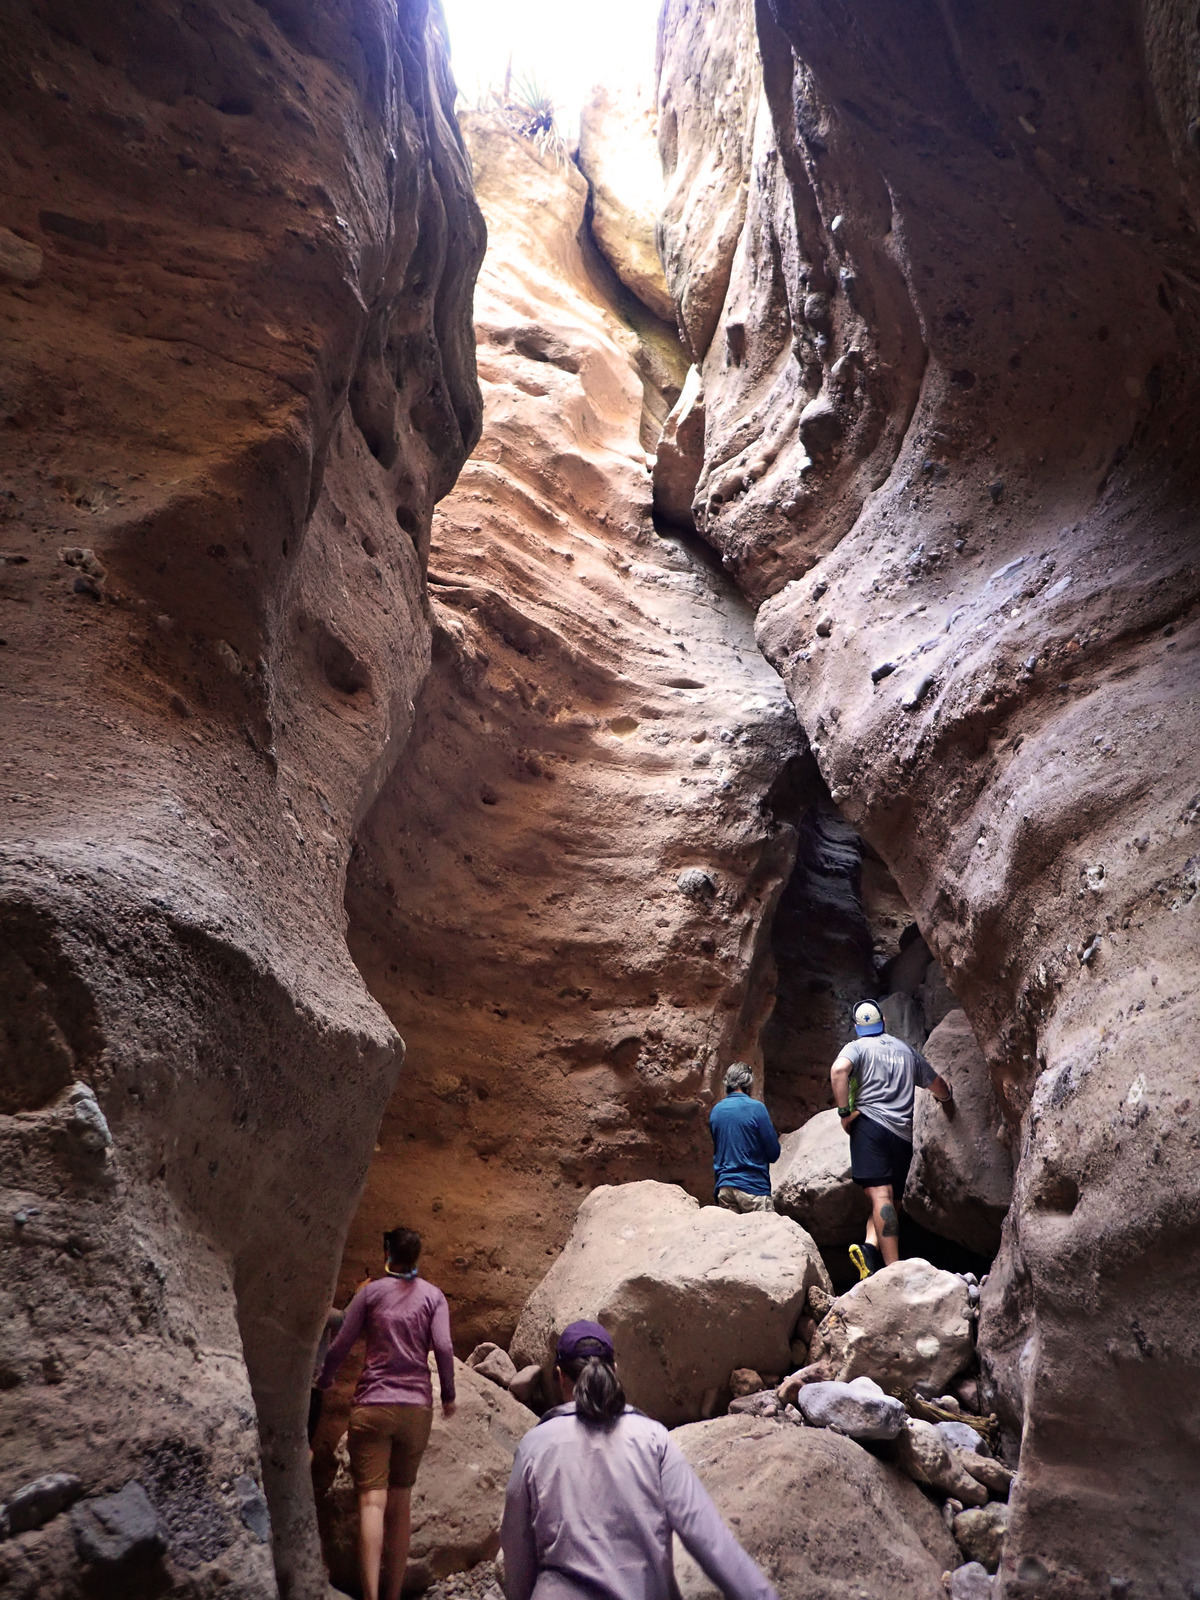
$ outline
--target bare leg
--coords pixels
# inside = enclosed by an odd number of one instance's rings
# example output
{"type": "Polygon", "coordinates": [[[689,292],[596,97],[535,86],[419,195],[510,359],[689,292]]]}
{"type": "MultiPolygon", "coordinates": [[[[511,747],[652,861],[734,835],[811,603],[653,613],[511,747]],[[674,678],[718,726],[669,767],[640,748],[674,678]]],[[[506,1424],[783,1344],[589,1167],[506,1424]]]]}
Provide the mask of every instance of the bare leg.
{"type": "Polygon", "coordinates": [[[385,1535],[387,1558],[386,1600],[399,1600],[408,1558],[411,1535],[411,1488],[389,1488],[387,1495],[385,1535]]]}
{"type": "Polygon", "coordinates": [[[865,1189],[872,1206],[871,1220],[867,1230],[867,1241],[877,1245],[887,1266],[899,1260],[899,1222],[892,1185],[884,1185],[865,1189]]]}
{"type": "Polygon", "coordinates": [[[389,1497],[387,1489],[359,1490],[360,1548],[360,1561],[363,1589],[363,1600],[379,1600],[379,1582],[384,1540],[385,1511],[389,1497]]]}

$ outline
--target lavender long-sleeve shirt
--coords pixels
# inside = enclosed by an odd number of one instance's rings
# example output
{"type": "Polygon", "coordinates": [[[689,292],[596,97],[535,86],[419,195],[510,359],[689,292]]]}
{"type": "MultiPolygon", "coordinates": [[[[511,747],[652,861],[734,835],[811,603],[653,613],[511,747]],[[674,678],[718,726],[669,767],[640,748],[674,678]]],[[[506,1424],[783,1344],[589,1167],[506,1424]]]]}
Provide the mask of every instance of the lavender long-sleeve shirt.
{"type": "Polygon", "coordinates": [[[387,1276],[364,1286],[354,1297],[323,1364],[316,1387],[327,1389],[359,1336],[365,1332],[366,1355],[352,1403],[432,1406],[432,1385],[428,1364],[429,1350],[434,1350],[443,1405],[455,1401],[455,1381],[448,1307],[443,1291],[421,1279],[405,1280],[387,1276]]]}
{"type": "Polygon", "coordinates": [[[672,1533],[676,1534],[726,1600],[778,1600],[777,1592],[729,1531],[714,1504],[664,1427],[630,1408],[610,1427],[588,1426],[569,1405],[554,1409],[520,1441],[509,1483],[501,1531],[507,1600],[678,1600],[672,1560],[672,1533]]]}

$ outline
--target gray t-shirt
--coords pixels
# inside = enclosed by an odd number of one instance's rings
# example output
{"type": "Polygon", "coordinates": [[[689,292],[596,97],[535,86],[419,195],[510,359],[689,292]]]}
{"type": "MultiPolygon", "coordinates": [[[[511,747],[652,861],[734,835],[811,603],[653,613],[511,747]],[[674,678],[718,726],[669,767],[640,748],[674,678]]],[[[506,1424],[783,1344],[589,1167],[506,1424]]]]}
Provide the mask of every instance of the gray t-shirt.
{"type": "Polygon", "coordinates": [[[850,1060],[858,1087],[852,1103],[857,1110],[911,1144],[913,1139],[913,1112],[915,1084],[928,1088],[938,1073],[923,1056],[899,1038],[884,1034],[858,1038],[843,1048],[838,1057],[850,1060]]]}

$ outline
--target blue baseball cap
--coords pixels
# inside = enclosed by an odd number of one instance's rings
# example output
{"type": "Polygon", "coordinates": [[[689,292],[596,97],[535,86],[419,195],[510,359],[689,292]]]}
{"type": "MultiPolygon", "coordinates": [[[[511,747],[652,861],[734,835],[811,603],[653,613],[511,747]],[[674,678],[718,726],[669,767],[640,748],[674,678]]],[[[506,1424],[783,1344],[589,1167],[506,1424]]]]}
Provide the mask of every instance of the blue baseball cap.
{"type": "Polygon", "coordinates": [[[855,1030],[858,1037],[876,1036],[882,1034],[885,1030],[883,1017],[879,1008],[874,1002],[864,1001],[855,1007],[854,1016],[855,1030]]]}

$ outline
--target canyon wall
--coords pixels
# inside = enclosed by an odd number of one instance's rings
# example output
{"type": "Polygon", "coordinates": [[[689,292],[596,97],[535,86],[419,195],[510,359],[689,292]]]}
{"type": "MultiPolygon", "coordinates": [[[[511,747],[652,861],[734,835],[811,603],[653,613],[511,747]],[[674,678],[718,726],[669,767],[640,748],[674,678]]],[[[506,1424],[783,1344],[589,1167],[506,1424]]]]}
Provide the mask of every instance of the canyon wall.
{"type": "Polygon", "coordinates": [[[1194,1516],[1200,1353],[1194,1323],[1200,1110],[1190,1038],[1197,984],[1198,834],[1197,286],[1200,282],[1197,14],[1181,5],[951,7],[850,0],[668,0],[660,26],[660,144],[671,197],[660,229],[666,271],[695,365],[658,457],[662,499],[693,483],[690,518],[759,607],[758,640],[782,672],[834,801],[890,868],[978,1035],[1020,1152],[1015,1199],[984,1302],[980,1341],[990,1392],[1021,1463],[1000,1583],[1008,1598],[1192,1592],[1200,1551],[1194,1516]]]}
{"type": "Polygon", "coordinates": [[[0,78],[0,405],[0,693],[3,842],[0,967],[1,1498],[52,1470],[74,1474],[85,1497],[142,1484],[167,1554],[137,1581],[109,1554],[84,1572],[66,1515],[0,1545],[0,1589],[15,1596],[73,1596],[106,1577],[122,1592],[324,1595],[302,1431],[313,1352],[344,1236],[403,1047],[346,951],[343,884],[352,837],[408,738],[429,661],[432,623],[423,583],[432,509],[476,440],[480,418],[469,304],[485,237],[452,107],[440,13],[420,0],[91,6],[48,0],[7,6],[0,78]]]}
{"type": "MultiPolygon", "coordinates": [[[[482,440],[435,517],[429,570],[434,658],[407,753],[364,820],[346,891],[353,950],[367,980],[408,1043],[405,1071],[388,1110],[341,1276],[343,1292],[379,1263],[381,1230],[402,1221],[423,1232],[428,1274],[449,1293],[459,1349],[485,1338],[507,1341],[524,1301],[568,1236],[579,1202],[593,1185],[655,1176],[711,1193],[711,1144],[704,1117],[725,1066],[741,1054],[759,1065],[759,1031],[773,999],[770,920],[797,847],[792,812],[772,791],[805,746],[780,680],[754,645],[752,612],[707,553],[653,530],[649,468],[640,435],[650,368],[585,224],[588,187],[574,164],[558,165],[491,117],[463,119],[490,241],[476,296],[479,374],[485,402],[482,440]]],[[[677,392],[651,399],[664,414],[677,392]]]]}

